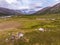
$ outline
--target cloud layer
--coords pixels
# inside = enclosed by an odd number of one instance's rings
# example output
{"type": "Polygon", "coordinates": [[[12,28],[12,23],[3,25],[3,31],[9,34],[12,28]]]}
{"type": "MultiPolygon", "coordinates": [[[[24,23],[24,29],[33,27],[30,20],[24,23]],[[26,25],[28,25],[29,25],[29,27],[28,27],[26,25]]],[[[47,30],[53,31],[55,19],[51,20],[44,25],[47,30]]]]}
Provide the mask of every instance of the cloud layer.
{"type": "Polygon", "coordinates": [[[35,9],[37,7],[44,7],[51,6],[55,4],[60,2],[60,0],[0,0],[0,7],[4,7],[12,9],[35,9]]]}

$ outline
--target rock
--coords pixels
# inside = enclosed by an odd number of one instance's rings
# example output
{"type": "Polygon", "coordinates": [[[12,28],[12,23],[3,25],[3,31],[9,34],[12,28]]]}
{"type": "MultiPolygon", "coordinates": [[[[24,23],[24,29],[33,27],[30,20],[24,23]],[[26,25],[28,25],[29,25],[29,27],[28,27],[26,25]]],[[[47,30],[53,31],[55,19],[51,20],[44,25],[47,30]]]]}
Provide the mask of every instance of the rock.
{"type": "Polygon", "coordinates": [[[7,38],[4,40],[7,42],[10,40],[7,38]]]}
{"type": "Polygon", "coordinates": [[[56,19],[52,19],[50,20],[54,20],[56,19]]]}
{"type": "Polygon", "coordinates": [[[39,28],[39,32],[40,31],[44,32],[45,31],[44,28],[39,28]]]}
{"type": "Polygon", "coordinates": [[[24,36],[24,34],[22,33],[18,33],[18,38],[20,38],[24,36]]]}
{"type": "Polygon", "coordinates": [[[11,36],[11,40],[15,40],[15,36],[11,36]]]}

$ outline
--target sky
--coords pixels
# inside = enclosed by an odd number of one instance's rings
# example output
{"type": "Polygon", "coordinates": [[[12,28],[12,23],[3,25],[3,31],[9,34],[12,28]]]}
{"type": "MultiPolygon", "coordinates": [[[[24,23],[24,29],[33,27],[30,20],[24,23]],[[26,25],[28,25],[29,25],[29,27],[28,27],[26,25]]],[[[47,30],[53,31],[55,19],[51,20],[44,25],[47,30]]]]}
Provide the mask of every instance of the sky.
{"type": "Polygon", "coordinates": [[[19,10],[20,9],[36,9],[38,6],[39,9],[42,8],[49,6],[52,6],[60,2],[60,0],[0,0],[0,7],[3,7],[13,9],[19,10]]]}

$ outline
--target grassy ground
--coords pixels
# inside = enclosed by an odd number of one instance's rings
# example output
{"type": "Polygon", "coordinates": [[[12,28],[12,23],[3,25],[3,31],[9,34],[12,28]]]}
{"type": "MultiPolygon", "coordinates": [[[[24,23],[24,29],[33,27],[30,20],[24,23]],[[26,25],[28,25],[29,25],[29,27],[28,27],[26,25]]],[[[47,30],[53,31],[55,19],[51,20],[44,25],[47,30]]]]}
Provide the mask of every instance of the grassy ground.
{"type": "Polygon", "coordinates": [[[51,15],[32,15],[31,17],[29,14],[28,16],[15,16],[10,18],[4,18],[4,19],[0,19],[0,45],[60,45],[60,15],[59,14],[51,14],[51,15]],[[18,32],[21,32],[24,33],[24,36],[23,37],[17,40],[15,38],[14,41],[10,40],[9,38],[11,37],[11,34],[13,34],[16,35],[18,32]],[[39,28],[43,28],[44,30],[46,30],[45,32],[42,32],[38,30],[39,28]],[[6,26],[9,26],[9,28],[7,27],[6,26]],[[9,39],[9,40],[6,40],[6,39],[9,39]],[[3,24],[2,26],[1,24],[3,24]],[[1,28],[1,26],[3,27],[1,28]],[[9,24],[7,25],[7,24],[9,24]],[[4,26],[5,26],[5,27],[4,26]],[[5,28],[5,29],[4,28],[5,28]],[[36,29],[37,29],[37,30],[36,29]],[[10,34],[10,35],[9,34],[10,34]]]}

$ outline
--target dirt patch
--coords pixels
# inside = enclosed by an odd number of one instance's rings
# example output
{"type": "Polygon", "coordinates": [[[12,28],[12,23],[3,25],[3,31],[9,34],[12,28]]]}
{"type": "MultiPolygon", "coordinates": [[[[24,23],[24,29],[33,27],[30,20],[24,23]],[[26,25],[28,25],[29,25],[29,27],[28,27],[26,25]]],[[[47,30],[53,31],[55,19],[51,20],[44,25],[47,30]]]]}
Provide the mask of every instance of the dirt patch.
{"type": "Polygon", "coordinates": [[[20,26],[20,23],[13,21],[9,21],[11,22],[6,22],[0,23],[0,30],[8,29],[12,29],[16,28],[20,26]]]}

